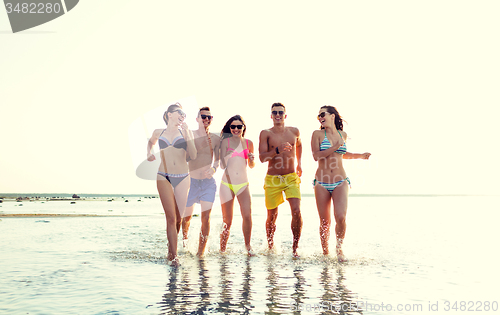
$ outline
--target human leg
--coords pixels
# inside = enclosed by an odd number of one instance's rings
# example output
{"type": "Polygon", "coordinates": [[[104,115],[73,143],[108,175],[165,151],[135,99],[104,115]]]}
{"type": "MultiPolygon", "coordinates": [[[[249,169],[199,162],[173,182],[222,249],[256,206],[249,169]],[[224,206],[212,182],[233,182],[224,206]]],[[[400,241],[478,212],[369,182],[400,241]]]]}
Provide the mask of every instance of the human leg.
{"type": "Polygon", "coordinates": [[[337,256],[340,262],[341,261],[345,260],[342,249],[342,244],[345,236],[346,230],[346,217],[348,201],[348,182],[344,181],[341,185],[337,186],[333,192],[332,195],[334,210],[334,215],[336,223],[335,229],[337,242],[336,248],[337,256]]]}
{"type": "Polygon", "coordinates": [[[278,214],[278,208],[273,208],[275,209],[268,209],[267,212],[268,213],[266,223],[266,232],[267,236],[268,246],[269,250],[274,248],[274,239],[273,241],[275,231],[276,229],[276,222],[278,214]]]}
{"type": "Polygon", "coordinates": [[[183,239],[186,240],[188,239],[188,235],[190,224],[192,218],[192,214],[194,210],[194,205],[190,207],[186,207],[185,211],[185,215],[182,219],[182,227],[183,239]]]}
{"type": "Polygon", "coordinates": [[[201,227],[199,239],[199,246],[197,256],[201,257],[204,253],[208,239],[209,234],[210,230],[210,219],[211,209],[213,204],[214,203],[205,201],[201,201],[201,227]]]}
{"type": "Polygon", "coordinates": [[[286,185],[284,189],[284,193],[290,205],[292,217],[291,227],[293,236],[293,242],[292,247],[294,256],[298,257],[297,251],[298,247],[299,240],[301,235],[302,223],[303,225],[300,209],[300,200],[301,196],[300,189],[300,177],[296,173],[292,173],[284,176],[284,181],[286,185]]]}
{"type": "Polygon", "coordinates": [[[249,255],[252,256],[254,255],[250,244],[251,242],[252,221],[251,212],[251,198],[250,191],[247,185],[246,188],[242,189],[237,196],[240,207],[242,218],[242,228],[244,236],[246,249],[249,255]]]}
{"type": "Polygon", "coordinates": [[[176,207],[174,193],[173,188],[169,181],[163,177],[158,176],[157,181],[157,187],[162,205],[164,210],[166,221],[166,231],[168,243],[168,252],[167,259],[176,265],[178,264],[177,259],[177,245],[176,212],[176,207]]]}
{"type": "Polygon", "coordinates": [[[314,187],[315,198],[319,216],[320,220],[319,233],[323,252],[324,256],[329,254],[329,243],[331,220],[331,216],[330,212],[331,206],[331,195],[329,191],[319,184],[317,182],[314,187]]]}
{"type": "Polygon", "coordinates": [[[180,230],[182,220],[185,216],[187,214],[186,209],[187,199],[190,186],[190,176],[187,176],[175,186],[174,191],[175,199],[179,214],[177,221],[178,233],[180,230]]]}
{"type": "Polygon", "coordinates": [[[301,234],[302,225],[303,223],[300,210],[300,199],[296,198],[289,198],[288,200],[290,204],[292,219],[291,226],[293,237],[293,245],[292,243],[293,255],[296,257],[298,257],[297,251],[298,247],[298,245],[301,234]]]}
{"type": "Polygon", "coordinates": [[[225,252],[232,222],[233,215],[234,195],[230,189],[226,186],[221,184],[220,190],[221,206],[223,218],[223,229],[220,235],[220,251],[225,252]]]}

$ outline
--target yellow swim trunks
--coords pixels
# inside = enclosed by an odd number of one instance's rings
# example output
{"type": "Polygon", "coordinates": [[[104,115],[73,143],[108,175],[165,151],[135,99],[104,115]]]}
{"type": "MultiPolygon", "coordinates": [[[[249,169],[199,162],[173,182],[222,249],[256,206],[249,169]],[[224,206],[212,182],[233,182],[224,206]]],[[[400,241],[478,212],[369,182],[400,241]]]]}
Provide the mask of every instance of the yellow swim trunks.
{"type": "Polygon", "coordinates": [[[266,175],[264,187],[265,193],[265,201],[267,209],[274,209],[284,202],[283,196],[283,192],[285,193],[286,199],[293,198],[301,199],[300,188],[300,183],[301,181],[299,177],[296,173],[291,173],[284,175],[266,175]]]}

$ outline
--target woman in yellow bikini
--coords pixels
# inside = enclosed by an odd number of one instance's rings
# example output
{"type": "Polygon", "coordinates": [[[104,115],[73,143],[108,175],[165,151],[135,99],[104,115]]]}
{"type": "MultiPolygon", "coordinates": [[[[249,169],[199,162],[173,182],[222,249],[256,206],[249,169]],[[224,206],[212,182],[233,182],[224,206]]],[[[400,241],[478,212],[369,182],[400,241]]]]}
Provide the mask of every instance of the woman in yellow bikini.
{"type": "Polygon", "coordinates": [[[255,167],[253,142],[244,138],[246,127],[243,118],[239,115],[235,115],[228,120],[221,132],[221,143],[220,147],[221,167],[226,170],[222,176],[219,194],[221,199],[221,204],[223,219],[223,230],[220,236],[220,251],[225,252],[228,239],[229,238],[233,215],[234,198],[237,197],[239,203],[243,221],[242,227],[244,236],[246,249],[251,257],[254,255],[250,244],[252,224],[251,213],[251,199],[247,171],[247,163],[250,168],[255,167]]]}

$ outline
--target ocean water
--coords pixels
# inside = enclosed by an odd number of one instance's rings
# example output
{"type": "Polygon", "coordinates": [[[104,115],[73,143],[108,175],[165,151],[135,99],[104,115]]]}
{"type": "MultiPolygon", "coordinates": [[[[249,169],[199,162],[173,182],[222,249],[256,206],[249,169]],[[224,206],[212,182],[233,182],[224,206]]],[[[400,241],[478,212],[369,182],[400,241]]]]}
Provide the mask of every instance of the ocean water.
{"type": "Polygon", "coordinates": [[[324,257],[321,253],[318,229],[318,218],[314,197],[309,196],[302,199],[303,230],[299,246],[300,259],[294,260],[291,256],[290,210],[287,203],[280,205],[274,252],[267,252],[265,230],[266,213],[263,197],[253,197],[252,202],[253,221],[252,244],[258,256],[249,258],[245,254],[240,215],[237,206],[226,255],[218,252],[221,223],[220,205],[215,204],[212,211],[211,232],[205,257],[201,259],[196,258],[200,218],[193,217],[187,246],[179,250],[181,266],[173,269],[166,261],[165,221],[159,199],[123,199],[68,202],[64,201],[4,202],[0,204],[0,214],[69,214],[74,216],[0,217],[0,314],[324,314],[440,314],[469,312],[500,313],[498,254],[500,197],[479,196],[350,196],[347,218],[347,231],[344,248],[348,262],[338,263],[334,256],[324,257]]]}

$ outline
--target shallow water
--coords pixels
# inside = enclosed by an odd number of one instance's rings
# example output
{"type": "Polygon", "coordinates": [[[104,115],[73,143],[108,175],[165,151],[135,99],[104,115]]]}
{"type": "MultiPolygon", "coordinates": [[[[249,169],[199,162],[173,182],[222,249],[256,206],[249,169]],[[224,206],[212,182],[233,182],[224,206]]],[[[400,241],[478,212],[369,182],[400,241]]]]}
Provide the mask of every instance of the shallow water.
{"type": "Polygon", "coordinates": [[[263,198],[254,196],[252,245],[258,256],[249,258],[245,255],[240,215],[237,208],[226,255],[218,254],[218,235],[221,228],[220,205],[214,206],[207,256],[200,260],[196,256],[200,219],[193,218],[187,248],[180,247],[181,268],[173,268],[166,263],[166,241],[164,216],[158,199],[131,200],[126,204],[123,199],[92,201],[77,201],[75,205],[65,201],[35,202],[5,202],[0,205],[0,214],[23,213],[96,214],[104,217],[36,217],[22,218],[0,217],[0,313],[5,314],[203,314],[247,313],[252,314],[351,314],[358,313],[375,314],[428,312],[437,308],[440,312],[461,310],[460,302],[474,302],[474,311],[481,307],[486,312],[486,302],[490,303],[490,313],[499,302],[496,242],[499,238],[499,197],[351,197],[349,201],[348,226],[344,249],[348,262],[338,263],[335,258],[321,255],[318,231],[318,218],[313,197],[304,197],[302,203],[304,225],[299,248],[300,259],[294,261],[291,256],[290,212],[288,205],[281,205],[275,241],[278,249],[271,253],[267,252],[264,225],[266,219],[263,198]],[[452,309],[455,301],[457,310],[452,309]]]}

